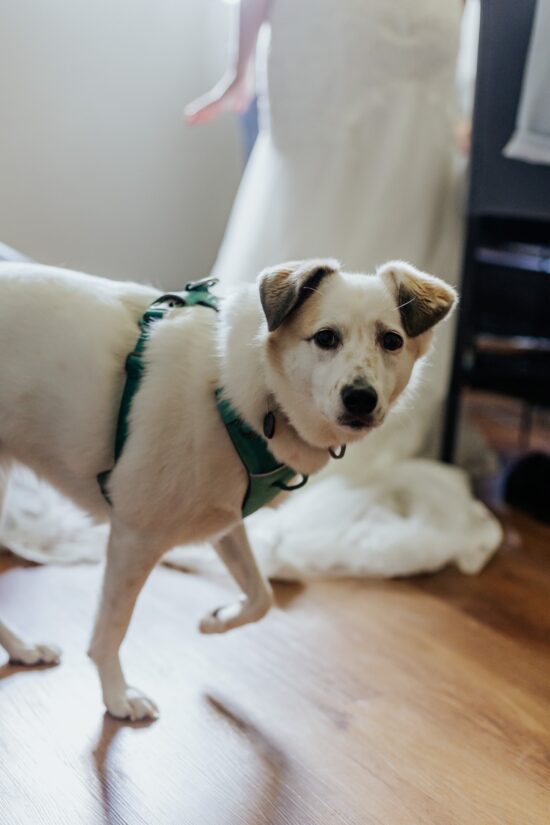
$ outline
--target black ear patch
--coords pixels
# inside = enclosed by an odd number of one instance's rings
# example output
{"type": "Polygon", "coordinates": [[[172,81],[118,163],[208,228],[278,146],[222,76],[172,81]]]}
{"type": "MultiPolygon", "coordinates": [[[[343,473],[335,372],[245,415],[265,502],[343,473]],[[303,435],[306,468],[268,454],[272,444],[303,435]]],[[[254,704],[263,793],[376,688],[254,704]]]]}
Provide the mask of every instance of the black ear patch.
{"type": "Polygon", "coordinates": [[[286,264],[262,272],[260,276],[259,288],[261,301],[270,332],[275,331],[290,315],[301,307],[309,297],[314,294],[323,279],[337,271],[338,267],[337,262],[329,261],[305,261],[286,264]]]}
{"type": "Polygon", "coordinates": [[[298,288],[298,293],[295,301],[292,307],[292,311],[299,309],[303,304],[317,289],[322,280],[333,272],[334,270],[327,266],[320,266],[310,272],[311,273],[307,278],[298,288]]]}
{"type": "Polygon", "coordinates": [[[260,287],[260,295],[262,307],[268,323],[268,330],[271,332],[279,328],[287,316],[289,315],[293,308],[295,300],[294,291],[284,282],[276,284],[266,284],[265,288],[260,287]]]}
{"type": "Polygon", "coordinates": [[[415,337],[427,331],[445,317],[453,305],[447,301],[437,301],[430,297],[421,294],[402,283],[398,290],[398,305],[403,327],[409,337],[415,337]]]}

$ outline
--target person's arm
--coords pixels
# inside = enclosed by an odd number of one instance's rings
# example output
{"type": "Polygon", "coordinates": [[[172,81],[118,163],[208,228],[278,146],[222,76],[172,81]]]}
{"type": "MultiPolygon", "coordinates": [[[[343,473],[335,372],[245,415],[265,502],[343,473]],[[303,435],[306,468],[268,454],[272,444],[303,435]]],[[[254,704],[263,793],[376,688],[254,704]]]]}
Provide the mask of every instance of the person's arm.
{"type": "Polygon", "coordinates": [[[210,91],[191,102],[185,108],[185,115],[188,124],[193,125],[210,121],[223,112],[230,111],[239,113],[245,111],[255,95],[254,58],[259,30],[268,16],[270,0],[241,0],[240,6],[238,38],[231,61],[231,67],[221,79],[210,91]]]}

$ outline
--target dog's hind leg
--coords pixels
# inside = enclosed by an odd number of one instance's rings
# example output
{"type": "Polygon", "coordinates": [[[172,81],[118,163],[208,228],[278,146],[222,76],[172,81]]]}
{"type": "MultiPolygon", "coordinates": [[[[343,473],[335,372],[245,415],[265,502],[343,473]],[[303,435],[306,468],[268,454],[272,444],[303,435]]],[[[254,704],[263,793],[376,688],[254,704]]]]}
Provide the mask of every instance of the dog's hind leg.
{"type": "Polygon", "coordinates": [[[31,666],[43,664],[57,664],[60,660],[61,652],[56,646],[43,644],[34,644],[27,641],[17,634],[9,627],[4,623],[0,621],[0,645],[7,651],[11,663],[31,666]]]}
{"type": "Polygon", "coordinates": [[[237,601],[227,606],[219,608],[206,616],[200,623],[200,630],[204,633],[220,633],[248,623],[258,621],[267,613],[273,602],[272,590],[269,583],[260,572],[249,544],[244,525],[241,523],[229,533],[218,540],[215,547],[220,558],[245,594],[237,601]]]}
{"type": "Polygon", "coordinates": [[[2,525],[4,504],[7,488],[10,470],[11,470],[11,461],[4,455],[0,445],[0,528],[2,525]]]}
{"type": "MultiPolygon", "coordinates": [[[[42,664],[54,664],[60,661],[60,651],[55,645],[34,644],[27,641],[4,623],[0,621],[0,646],[4,648],[8,654],[10,661],[15,664],[33,665],[42,664]]],[[[9,460],[2,455],[0,459],[0,527],[2,523],[3,507],[11,465],[9,460]]]]}
{"type": "Polygon", "coordinates": [[[158,716],[158,710],[154,702],[135,689],[127,685],[119,659],[119,650],[127,630],[137,598],[149,574],[162,554],[162,550],[156,551],[151,544],[151,538],[127,527],[114,519],[111,528],[101,601],[92,640],[88,653],[98,669],[105,704],[111,716],[133,720],[153,719],[158,716]]]}

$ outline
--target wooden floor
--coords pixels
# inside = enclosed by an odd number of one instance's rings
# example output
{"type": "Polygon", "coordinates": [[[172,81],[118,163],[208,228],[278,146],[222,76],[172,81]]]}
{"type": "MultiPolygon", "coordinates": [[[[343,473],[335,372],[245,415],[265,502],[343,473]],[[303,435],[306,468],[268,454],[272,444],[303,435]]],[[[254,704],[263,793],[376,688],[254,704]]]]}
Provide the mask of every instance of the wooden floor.
{"type": "Polygon", "coordinates": [[[195,627],[203,612],[223,602],[232,586],[225,579],[192,576],[164,568],[157,570],[143,593],[123,654],[130,680],[160,702],[162,718],[151,725],[123,725],[103,715],[95,672],[84,655],[101,571],[95,567],[37,568],[3,558],[0,579],[0,613],[36,639],[58,641],[66,654],[60,667],[26,670],[0,664],[0,825],[77,825],[84,823],[172,825],[546,825],[550,822],[550,531],[516,515],[506,514],[507,543],[482,575],[470,579],[453,570],[402,581],[346,581],[277,587],[278,607],[262,622],[220,637],[200,637],[195,627]]]}

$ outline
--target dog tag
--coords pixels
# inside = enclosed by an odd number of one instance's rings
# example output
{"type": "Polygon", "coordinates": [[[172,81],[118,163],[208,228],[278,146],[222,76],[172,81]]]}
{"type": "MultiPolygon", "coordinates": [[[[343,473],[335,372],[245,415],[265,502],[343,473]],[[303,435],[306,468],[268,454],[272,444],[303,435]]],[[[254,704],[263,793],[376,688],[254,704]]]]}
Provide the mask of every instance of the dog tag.
{"type": "Polygon", "coordinates": [[[263,422],[263,431],[264,435],[268,440],[272,439],[275,432],[275,417],[273,412],[269,411],[265,416],[263,422]]]}

